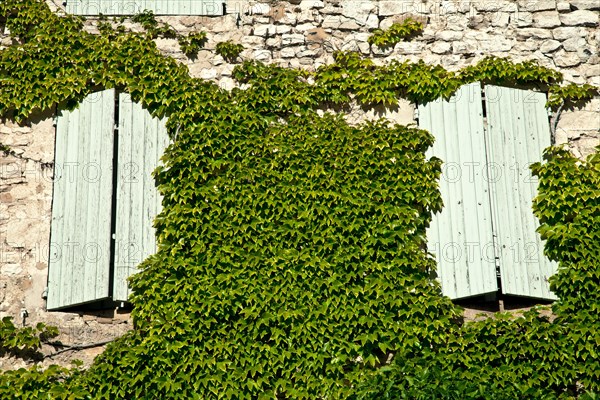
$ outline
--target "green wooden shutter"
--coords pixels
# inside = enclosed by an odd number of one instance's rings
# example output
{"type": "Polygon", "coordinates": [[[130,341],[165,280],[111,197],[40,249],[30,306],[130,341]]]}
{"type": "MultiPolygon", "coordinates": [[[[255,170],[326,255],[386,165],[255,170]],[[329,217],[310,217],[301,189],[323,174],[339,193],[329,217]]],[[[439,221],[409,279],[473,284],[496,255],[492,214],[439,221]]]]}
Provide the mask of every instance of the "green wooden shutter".
{"type": "Polygon", "coordinates": [[[557,264],[547,259],[543,253],[544,244],[536,230],[540,224],[532,211],[532,202],[537,192],[537,181],[531,174],[529,167],[532,163],[541,161],[543,150],[551,144],[548,117],[545,107],[546,97],[544,93],[513,89],[489,85],[484,88],[488,122],[488,153],[490,164],[490,173],[493,213],[500,268],[503,293],[508,294],[547,299],[557,299],[549,289],[548,278],[556,272],[557,264]]]}
{"type": "Polygon", "coordinates": [[[147,10],[153,11],[154,15],[196,15],[215,16],[224,15],[223,4],[224,0],[116,0],[67,0],[66,5],[66,12],[79,15],[135,15],[147,10]]]}
{"type": "Polygon", "coordinates": [[[497,280],[486,166],[487,165],[483,122],[481,88],[480,83],[473,83],[462,87],[449,101],[439,100],[418,106],[419,126],[430,131],[436,140],[427,156],[436,156],[444,161],[440,183],[440,189],[444,203],[444,207],[440,214],[434,215],[431,225],[427,232],[428,240],[428,250],[435,255],[438,265],[438,273],[444,294],[454,299],[478,295],[497,291],[497,280]]]}
{"type": "Polygon", "coordinates": [[[53,310],[103,299],[109,297],[110,244],[114,121],[114,90],[107,90],[89,95],[76,110],[62,112],[57,119],[54,178],[49,266],[47,309],[53,310]]]}
{"type": "Polygon", "coordinates": [[[155,231],[153,227],[154,218],[160,212],[162,199],[157,190],[152,173],[169,142],[165,121],[154,118],[138,104],[132,102],[129,95],[121,93],[119,97],[118,159],[116,192],[117,204],[115,240],[115,265],[113,298],[117,301],[127,301],[130,292],[126,280],[131,274],[135,273],[138,264],[156,251],[155,231]]]}

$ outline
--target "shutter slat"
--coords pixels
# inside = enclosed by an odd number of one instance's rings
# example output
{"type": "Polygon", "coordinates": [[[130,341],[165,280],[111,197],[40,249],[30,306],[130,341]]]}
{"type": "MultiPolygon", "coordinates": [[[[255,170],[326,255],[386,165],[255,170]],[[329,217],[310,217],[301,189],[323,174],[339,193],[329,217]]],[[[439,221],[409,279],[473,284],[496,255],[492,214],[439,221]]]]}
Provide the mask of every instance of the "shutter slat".
{"type": "Polygon", "coordinates": [[[113,0],[68,0],[66,4],[66,11],[71,14],[82,15],[99,15],[100,13],[106,15],[134,15],[147,10],[153,11],[154,15],[194,15],[217,16],[223,15],[223,0],[113,0]]]}
{"type": "Polygon", "coordinates": [[[161,198],[156,188],[152,172],[158,165],[161,156],[168,143],[168,137],[165,125],[166,121],[154,118],[138,104],[132,102],[128,94],[121,94],[119,98],[119,107],[120,113],[117,199],[115,265],[115,277],[113,298],[118,301],[127,301],[130,293],[126,280],[131,274],[135,273],[137,266],[145,259],[156,252],[156,242],[153,222],[160,209],[161,198]]]}
{"type": "Polygon", "coordinates": [[[430,131],[437,140],[427,154],[444,160],[440,182],[440,189],[444,203],[442,212],[433,216],[432,224],[428,230],[428,250],[435,254],[443,293],[453,299],[497,292],[497,283],[488,185],[485,172],[486,160],[481,91],[479,83],[473,83],[462,87],[450,101],[440,100],[419,106],[419,126],[430,131]]]}
{"type": "Polygon", "coordinates": [[[63,112],[58,118],[55,157],[55,175],[52,212],[51,235],[51,253],[49,268],[47,309],[53,310],[104,299],[109,296],[110,228],[112,189],[112,171],[114,104],[114,90],[108,90],[88,96],[76,110],[63,112]]]}
{"type": "Polygon", "coordinates": [[[547,259],[543,253],[543,243],[537,231],[539,223],[532,210],[532,204],[537,192],[537,183],[529,168],[532,163],[541,161],[543,150],[550,145],[549,123],[545,107],[546,97],[543,93],[487,85],[485,90],[489,130],[489,153],[490,161],[496,172],[491,184],[494,227],[497,237],[503,293],[508,294],[553,300],[557,298],[549,289],[548,278],[556,272],[557,264],[547,259]]]}

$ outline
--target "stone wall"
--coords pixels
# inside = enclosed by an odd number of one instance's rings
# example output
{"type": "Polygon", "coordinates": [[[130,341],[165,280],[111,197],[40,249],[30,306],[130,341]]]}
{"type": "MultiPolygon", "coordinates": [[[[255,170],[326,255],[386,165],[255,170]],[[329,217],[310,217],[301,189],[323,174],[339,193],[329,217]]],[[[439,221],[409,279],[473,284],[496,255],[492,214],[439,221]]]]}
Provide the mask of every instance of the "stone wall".
{"type": "MultiPolygon", "coordinates": [[[[455,70],[475,63],[486,55],[509,56],[516,61],[533,60],[562,72],[567,82],[600,84],[600,30],[598,24],[600,4],[597,0],[476,1],[405,1],[307,0],[255,2],[238,2],[230,0],[227,5],[228,15],[220,17],[158,17],[183,34],[200,30],[208,31],[208,44],[193,61],[182,54],[175,39],[157,39],[160,50],[188,66],[191,76],[212,80],[228,90],[236,85],[231,76],[234,66],[215,53],[214,48],[219,41],[231,40],[246,46],[240,59],[255,59],[288,67],[312,70],[333,60],[332,53],[336,50],[356,50],[382,64],[394,59],[417,61],[421,59],[455,70]],[[367,39],[374,28],[387,28],[394,22],[409,16],[422,20],[426,25],[423,35],[385,50],[369,45],[367,39]]],[[[32,325],[40,321],[59,326],[61,333],[59,340],[67,344],[85,344],[114,338],[132,327],[127,315],[114,310],[94,314],[46,312],[42,295],[46,284],[47,274],[55,131],[52,115],[42,115],[20,126],[6,120],[0,122],[0,143],[10,145],[16,155],[0,157],[0,316],[13,316],[18,324],[32,325]]],[[[600,99],[596,98],[582,109],[565,110],[560,117],[555,139],[557,143],[566,143],[579,156],[589,155],[600,142],[600,99]]],[[[402,100],[400,108],[392,112],[377,108],[366,113],[356,106],[348,116],[351,122],[384,116],[400,123],[414,123],[414,105],[402,100]]],[[[45,362],[67,362],[71,357],[82,359],[87,365],[103,347],[83,351],[63,353],[59,359],[49,359],[45,362]]],[[[0,358],[0,368],[13,368],[25,364],[20,360],[0,358]]],[[[95,20],[89,20],[86,29],[95,32],[95,20]]],[[[4,35],[0,40],[0,46],[10,45],[10,40],[4,35]]],[[[139,30],[139,25],[125,22],[130,29],[139,30]]],[[[58,350],[45,346],[44,353],[58,350]]]]}

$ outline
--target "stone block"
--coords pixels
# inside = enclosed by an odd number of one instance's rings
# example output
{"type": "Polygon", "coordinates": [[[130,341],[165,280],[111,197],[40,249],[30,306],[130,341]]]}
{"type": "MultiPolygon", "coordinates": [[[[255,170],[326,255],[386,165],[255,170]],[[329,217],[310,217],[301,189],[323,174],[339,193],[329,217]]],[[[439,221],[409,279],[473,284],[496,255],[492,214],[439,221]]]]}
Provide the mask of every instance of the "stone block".
{"type": "Polygon", "coordinates": [[[391,16],[400,15],[404,13],[414,11],[414,4],[412,0],[383,0],[379,2],[379,16],[391,16]]]}
{"type": "Polygon", "coordinates": [[[588,10],[579,10],[568,13],[560,14],[560,20],[563,25],[570,26],[597,26],[599,21],[599,14],[596,12],[588,10]]]}
{"type": "Polygon", "coordinates": [[[557,126],[565,130],[597,132],[599,135],[600,123],[600,114],[591,110],[577,110],[571,111],[567,110],[562,112],[557,126]]]}
{"type": "Polygon", "coordinates": [[[449,41],[454,41],[461,40],[463,36],[463,32],[451,31],[440,31],[435,34],[435,38],[436,40],[449,41]]]}
{"type": "Polygon", "coordinates": [[[533,26],[539,28],[549,28],[560,27],[561,23],[558,12],[556,11],[545,11],[541,12],[533,13],[533,26]]]}
{"type": "Polygon", "coordinates": [[[273,36],[276,34],[277,30],[277,26],[272,24],[269,24],[265,25],[259,25],[254,28],[254,32],[252,33],[256,36],[265,37],[273,36]]]}
{"type": "Polygon", "coordinates": [[[562,43],[563,48],[567,51],[574,52],[576,52],[582,48],[587,47],[587,42],[584,38],[580,37],[573,37],[566,40],[562,43]]]}
{"type": "Polygon", "coordinates": [[[557,52],[554,58],[555,64],[560,67],[573,67],[582,63],[577,53],[573,52],[567,52],[563,50],[559,50],[561,51],[557,52]]]}
{"type": "Polygon", "coordinates": [[[423,44],[416,42],[400,42],[395,45],[394,50],[400,54],[419,54],[423,49],[423,44]]]}
{"type": "Polygon", "coordinates": [[[506,12],[498,12],[490,14],[490,21],[492,26],[497,27],[504,27],[508,26],[510,19],[510,14],[506,12]]]}
{"type": "Polygon", "coordinates": [[[451,43],[445,42],[435,42],[431,47],[431,51],[436,54],[447,54],[451,52],[452,47],[451,43]]]}
{"type": "Polygon", "coordinates": [[[297,52],[297,48],[295,47],[285,47],[281,49],[280,53],[280,57],[285,58],[291,58],[295,57],[297,52]]]}
{"type": "Polygon", "coordinates": [[[316,29],[312,29],[308,30],[305,34],[306,40],[309,43],[322,43],[325,41],[329,40],[330,36],[323,28],[314,28],[316,29]]]}
{"type": "Polygon", "coordinates": [[[529,12],[519,12],[517,16],[517,27],[521,28],[522,27],[527,27],[532,26],[533,22],[533,14],[529,12]]]}
{"type": "Polygon", "coordinates": [[[342,8],[342,16],[349,18],[354,19],[361,21],[366,21],[369,15],[376,12],[376,3],[371,1],[365,0],[342,0],[340,4],[342,8]]]}
{"type": "Polygon", "coordinates": [[[588,34],[585,28],[575,27],[560,27],[552,30],[552,32],[554,39],[561,41],[569,39],[575,37],[584,37],[588,34]]]}
{"type": "Polygon", "coordinates": [[[556,0],[518,0],[518,5],[521,10],[532,12],[539,11],[552,10],[556,10],[556,0]]]}
{"type": "Polygon", "coordinates": [[[539,28],[525,28],[517,30],[517,39],[524,40],[529,38],[540,39],[552,39],[552,32],[548,30],[539,28]]]}
{"type": "Polygon", "coordinates": [[[282,36],[282,46],[288,46],[302,44],[304,43],[305,39],[304,35],[300,34],[285,34],[283,35],[282,36]]]}
{"type": "Polygon", "coordinates": [[[570,2],[572,6],[579,10],[600,10],[600,2],[597,0],[571,0],[570,2]]]}
{"type": "Polygon", "coordinates": [[[560,42],[556,40],[551,39],[549,40],[544,41],[540,47],[540,51],[545,54],[553,52],[557,50],[561,47],[561,43],[560,42]]]}

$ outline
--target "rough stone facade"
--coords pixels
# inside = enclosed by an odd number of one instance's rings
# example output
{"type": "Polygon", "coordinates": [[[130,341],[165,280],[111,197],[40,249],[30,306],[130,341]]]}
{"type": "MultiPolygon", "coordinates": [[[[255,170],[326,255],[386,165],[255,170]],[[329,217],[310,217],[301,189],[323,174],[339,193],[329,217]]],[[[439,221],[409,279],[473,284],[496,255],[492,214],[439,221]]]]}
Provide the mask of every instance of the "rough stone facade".
{"type": "MultiPolygon", "coordinates": [[[[509,56],[515,61],[536,60],[542,65],[562,71],[567,82],[600,86],[599,21],[600,2],[593,0],[519,0],[515,1],[403,0],[290,0],[292,1],[244,2],[228,1],[226,17],[185,16],[179,17],[158,17],[181,33],[203,30],[208,33],[208,44],[193,61],[183,55],[175,39],[157,39],[160,50],[189,67],[190,75],[215,81],[223,88],[230,89],[236,85],[231,76],[234,66],[215,53],[214,48],[219,41],[231,40],[246,46],[240,58],[311,70],[331,62],[334,50],[356,50],[382,64],[395,59],[435,63],[454,70],[475,63],[486,55],[509,56]],[[388,28],[393,23],[409,16],[420,19],[426,25],[423,35],[385,50],[368,44],[367,39],[374,28],[388,28]]],[[[85,344],[117,337],[132,327],[127,315],[114,310],[96,314],[46,312],[42,296],[47,278],[55,130],[51,114],[38,116],[22,125],[0,120],[0,142],[11,147],[16,155],[0,156],[0,316],[12,316],[18,324],[32,325],[41,321],[58,326],[61,331],[60,341],[67,344],[85,344]]],[[[580,157],[590,154],[600,142],[600,99],[596,98],[581,109],[562,111],[555,137],[556,143],[566,143],[580,157]]],[[[347,117],[352,121],[384,116],[399,123],[414,123],[414,105],[403,101],[397,111],[371,110],[366,114],[357,106],[347,117]]],[[[83,351],[63,353],[59,359],[49,359],[44,362],[66,362],[70,358],[79,358],[88,364],[103,347],[83,351]]],[[[6,358],[0,360],[0,368],[14,368],[24,365],[24,361],[6,358]]],[[[0,38],[0,46],[10,45],[10,39],[5,35],[0,38]]],[[[88,22],[87,29],[95,31],[94,19],[88,22]]],[[[131,29],[141,29],[135,24],[125,23],[131,29]]],[[[45,346],[45,354],[57,350],[45,346]]]]}

